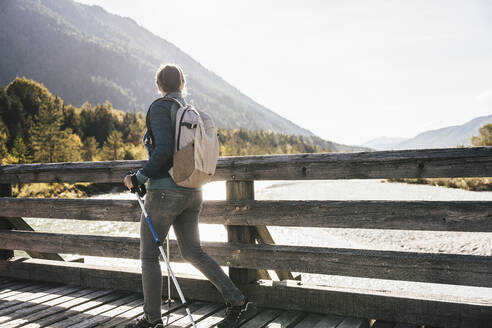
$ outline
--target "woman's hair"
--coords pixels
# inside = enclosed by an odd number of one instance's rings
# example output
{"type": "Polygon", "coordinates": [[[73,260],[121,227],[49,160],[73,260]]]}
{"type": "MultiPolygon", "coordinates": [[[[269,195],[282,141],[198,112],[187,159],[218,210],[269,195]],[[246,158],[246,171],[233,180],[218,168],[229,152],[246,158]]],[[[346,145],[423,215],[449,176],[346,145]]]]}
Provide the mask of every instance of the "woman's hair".
{"type": "Polygon", "coordinates": [[[158,70],[156,74],[156,83],[159,88],[166,93],[178,91],[183,91],[185,86],[185,82],[184,75],[181,68],[177,65],[173,64],[166,64],[161,66],[158,70]]]}

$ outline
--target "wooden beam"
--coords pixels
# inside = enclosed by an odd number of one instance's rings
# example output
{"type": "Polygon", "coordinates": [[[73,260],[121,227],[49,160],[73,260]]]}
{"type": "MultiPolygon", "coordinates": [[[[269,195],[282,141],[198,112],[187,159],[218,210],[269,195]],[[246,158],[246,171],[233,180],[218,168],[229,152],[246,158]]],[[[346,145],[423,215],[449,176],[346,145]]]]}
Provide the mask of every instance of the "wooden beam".
{"type": "MultiPolygon", "coordinates": [[[[265,244],[274,245],[275,243],[267,227],[265,226],[255,226],[250,228],[254,229],[255,235],[257,242],[261,244],[265,244]]],[[[294,278],[291,272],[290,271],[280,270],[276,270],[276,273],[280,281],[281,280],[294,280],[294,278]]]]}
{"type": "Polygon", "coordinates": [[[289,180],[324,179],[366,179],[399,178],[464,177],[487,177],[492,176],[492,147],[477,147],[475,148],[458,148],[436,149],[388,151],[349,153],[334,153],[312,154],[229,157],[224,157],[215,176],[216,180],[230,179],[243,180],[289,180]]]}
{"type": "Polygon", "coordinates": [[[200,219],[200,223],[235,225],[251,225],[310,227],[338,228],[377,229],[422,230],[443,231],[461,231],[492,232],[492,201],[388,201],[384,200],[364,201],[355,200],[343,201],[291,201],[279,200],[277,201],[211,201],[205,202],[200,219]]]}
{"type": "MultiPolygon", "coordinates": [[[[274,282],[270,281],[262,281],[238,287],[260,306],[271,307],[290,310],[306,311],[364,318],[376,318],[389,321],[433,325],[450,328],[468,327],[481,328],[489,328],[492,317],[492,305],[482,304],[477,301],[449,296],[438,299],[432,296],[416,295],[407,291],[403,292],[384,290],[376,290],[363,292],[359,289],[317,286],[305,284],[299,285],[297,281],[274,282]]],[[[126,268],[105,268],[92,265],[34,259],[21,259],[14,261],[0,261],[0,270],[1,276],[69,284],[86,287],[114,289],[141,292],[141,277],[138,269],[126,268]]],[[[177,275],[180,285],[188,299],[202,301],[223,302],[222,298],[210,282],[205,279],[188,275],[177,275]]],[[[173,295],[178,296],[174,289],[173,295]]]]}
{"type": "MultiPolygon", "coordinates": [[[[415,281],[485,287],[492,287],[492,257],[468,255],[368,250],[255,244],[232,242],[227,243],[213,242],[202,242],[202,248],[220,264],[242,269],[260,269],[315,273],[385,279],[415,281]]],[[[139,238],[47,233],[0,230],[0,248],[84,255],[139,259],[139,238]]],[[[171,240],[171,258],[176,262],[182,261],[176,242],[171,240]]]]}
{"type": "MultiPolygon", "coordinates": [[[[392,229],[446,231],[492,232],[492,201],[281,201],[230,200],[228,201],[205,201],[200,217],[200,223],[221,224],[228,225],[318,227],[329,228],[392,229]]],[[[90,220],[136,222],[140,220],[141,210],[136,200],[82,199],[47,199],[0,197],[0,205],[3,217],[33,217],[90,220]]]]}
{"type": "Polygon", "coordinates": [[[118,161],[80,162],[54,163],[24,164],[13,164],[0,166],[0,183],[10,183],[15,184],[26,183],[49,182],[95,182],[99,183],[114,182],[122,182],[125,175],[128,171],[137,169],[142,167],[146,161],[128,161],[120,160],[118,161]]]}
{"type": "MultiPolygon", "coordinates": [[[[334,153],[223,157],[219,161],[213,180],[293,180],[326,179],[361,179],[406,178],[463,177],[492,177],[492,147],[474,147],[472,148],[453,148],[347,153],[334,153]]],[[[127,171],[141,168],[146,161],[109,161],[101,162],[54,163],[46,164],[16,164],[0,166],[0,183],[8,183],[13,184],[39,182],[122,182],[123,177],[127,171]]]]}
{"type": "MultiPolygon", "coordinates": [[[[0,184],[0,199],[3,199],[5,197],[11,197],[12,195],[12,188],[10,184],[0,184]]],[[[3,260],[8,259],[14,256],[14,254],[13,250],[6,249],[2,249],[0,246],[0,260],[3,260]]],[[[0,217],[0,229],[9,230],[13,229],[13,228],[12,224],[8,221],[8,219],[4,217],[0,217]]],[[[0,207],[1,208],[3,213],[3,207],[0,207]]]]}
{"type": "MultiPolygon", "coordinates": [[[[60,255],[55,252],[51,253],[39,252],[35,250],[37,249],[32,249],[26,251],[28,255],[34,258],[44,259],[51,260],[64,261],[64,260],[60,255]]],[[[8,218],[8,221],[11,223],[15,230],[30,231],[34,231],[34,229],[25,221],[21,218],[20,217],[16,218],[8,218]]]]}
{"type": "Polygon", "coordinates": [[[270,307],[278,307],[297,310],[363,318],[372,318],[376,317],[390,321],[402,321],[422,325],[426,323],[448,328],[477,327],[488,327],[492,318],[492,306],[488,304],[478,304],[474,302],[466,303],[463,299],[455,298],[437,299],[423,295],[417,296],[407,292],[401,293],[385,291],[372,291],[365,293],[355,289],[348,289],[342,290],[336,287],[328,287],[305,284],[300,285],[295,281],[287,281],[280,283],[265,281],[260,286],[265,288],[247,288],[252,299],[259,300],[270,307]]]}
{"type": "MultiPolygon", "coordinates": [[[[0,229],[14,230],[22,230],[33,231],[34,229],[26,222],[22,218],[17,215],[7,216],[0,217],[0,229]]],[[[31,250],[26,253],[33,258],[37,258],[53,260],[58,260],[63,261],[63,258],[57,254],[46,253],[38,252],[35,250],[31,250]]],[[[15,200],[16,198],[12,197],[12,189],[11,185],[7,184],[0,184],[0,204],[2,199],[6,199],[15,200]]],[[[6,259],[14,256],[13,250],[0,250],[0,259],[6,259]]],[[[3,213],[3,206],[0,207],[3,213]]]]}
{"type": "MultiPolygon", "coordinates": [[[[226,200],[254,200],[254,181],[226,181],[226,200]]],[[[239,284],[252,282],[260,278],[265,279],[271,279],[269,273],[262,268],[258,268],[262,271],[256,272],[258,271],[245,268],[241,269],[234,268],[228,260],[226,263],[229,267],[229,276],[234,283],[239,284]]],[[[230,226],[226,226],[228,242],[255,243],[255,232],[251,227],[237,226],[230,226]]]]}
{"type": "Polygon", "coordinates": [[[105,221],[140,222],[141,208],[136,200],[91,199],[79,198],[81,199],[59,198],[7,198],[0,198],[0,207],[7,217],[14,217],[18,216],[25,217],[56,218],[61,219],[105,221]]]}

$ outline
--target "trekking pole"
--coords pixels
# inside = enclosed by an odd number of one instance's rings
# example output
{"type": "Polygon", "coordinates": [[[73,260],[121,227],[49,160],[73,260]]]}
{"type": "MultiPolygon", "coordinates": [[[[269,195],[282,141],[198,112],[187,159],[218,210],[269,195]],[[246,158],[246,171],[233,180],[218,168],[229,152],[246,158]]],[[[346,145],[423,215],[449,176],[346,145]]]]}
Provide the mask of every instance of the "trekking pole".
{"type": "Polygon", "coordinates": [[[171,267],[165,252],[159,239],[156,233],[150,220],[150,218],[145,209],[144,204],[141,198],[145,193],[145,186],[143,185],[141,186],[132,188],[131,192],[135,193],[137,199],[151,231],[155,241],[160,251],[162,256],[166,263],[168,271],[170,274],[183,304],[186,308],[186,311],[189,317],[192,324],[193,328],[196,328],[196,325],[192,316],[188,305],[185,299],[181,289],[171,267]]]}
{"type": "MultiPolygon", "coordinates": [[[[167,274],[168,292],[168,300],[167,300],[169,310],[171,307],[171,300],[172,302],[171,296],[171,292],[170,288],[171,288],[170,274],[168,268],[167,270],[167,274]]],[[[167,249],[168,261],[170,261],[170,244],[169,239],[170,241],[169,235],[169,231],[166,238],[166,247],[167,249]]]]}

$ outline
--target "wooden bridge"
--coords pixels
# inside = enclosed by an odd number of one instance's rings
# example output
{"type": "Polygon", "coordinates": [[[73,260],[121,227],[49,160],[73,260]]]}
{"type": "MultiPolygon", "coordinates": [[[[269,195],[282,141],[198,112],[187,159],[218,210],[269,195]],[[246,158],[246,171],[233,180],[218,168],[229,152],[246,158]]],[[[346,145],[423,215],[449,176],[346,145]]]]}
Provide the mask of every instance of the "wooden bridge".
{"type": "MultiPolygon", "coordinates": [[[[250,298],[264,309],[244,327],[376,327],[492,327],[492,304],[483,299],[463,299],[455,297],[419,296],[386,291],[311,285],[293,279],[291,272],[299,272],[492,288],[492,257],[487,256],[275,245],[266,226],[486,232],[492,232],[492,201],[254,201],[254,180],[361,179],[457,177],[492,177],[492,147],[413,150],[353,153],[341,153],[232,157],[221,158],[214,179],[226,181],[227,201],[206,201],[200,218],[201,223],[226,225],[229,242],[202,242],[203,248],[223,266],[228,266],[230,276],[250,298]],[[275,270],[281,281],[271,280],[267,270],[275,270]]],[[[77,321],[78,327],[92,327],[100,324],[83,324],[87,319],[105,317],[106,324],[124,316],[126,312],[134,314],[141,310],[141,290],[140,271],[131,269],[97,266],[63,260],[58,254],[139,259],[139,238],[35,232],[21,217],[39,217],[55,219],[138,222],[140,214],[138,202],[131,200],[73,199],[32,199],[11,197],[11,184],[53,182],[121,182],[126,171],[140,168],[145,161],[114,161],[103,162],[7,165],[0,167],[0,291],[0,328],[4,318],[16,313],[18,321],[20,304],[43,308],[38,301],[53,293],[62,298],[59,290],[85,291],[119,296],[83,310],[84,320],[77,321]],[[14,250],[25,250],[32,258],[11,258],[14,250]]],[[[181,275],[178,279],[185,295],[194,302],[205,327],[223,311],[221,296],[208,281],[195,276],[181,275]]],[[[171,259],[182,262],[175,243],[171,243],[171,259]]],[[[25,327],[42,327],[34,322],[25,327]]],[[[71,316],[82,315],[75,310],[71,316]]]]}

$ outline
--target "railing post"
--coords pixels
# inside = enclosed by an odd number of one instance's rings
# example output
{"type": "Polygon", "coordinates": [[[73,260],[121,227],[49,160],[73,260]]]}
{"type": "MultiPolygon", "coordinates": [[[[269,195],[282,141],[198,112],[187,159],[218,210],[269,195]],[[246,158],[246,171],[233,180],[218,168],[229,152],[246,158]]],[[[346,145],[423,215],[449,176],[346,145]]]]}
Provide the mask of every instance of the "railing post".
{"type": "MultiPolygon", "coordinates": [[[[11,197],[12,195],[12,186],[9,184],[0,184],[0,197],[11,197]]],[[[0,218],[0,229],[12,230],[13,229],[13,225],[9,222],[7,218],[1,217],[0,218]]],[[[12,250],[8,250],[0,249],[0,260],[5,260],[13,257],[14,255],[14,251],[12,250]]]]}
{"type": "MultiPolygon", "coordinates": [[[[226,200],[254,200],[254,181],[240,181],[230,180],[226,182],[226,200]]],[[[232,242],[255,243],[255,235],[248,226],[238,226],[228,225],[226,227],[228,235],[228,241],[232,242]]],[[[250,269],[242,269],[229,267],[229,276],[234,283],[241,284],[246,284],[254,281],[258,279],[256,270],[250,269]]]]}

